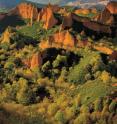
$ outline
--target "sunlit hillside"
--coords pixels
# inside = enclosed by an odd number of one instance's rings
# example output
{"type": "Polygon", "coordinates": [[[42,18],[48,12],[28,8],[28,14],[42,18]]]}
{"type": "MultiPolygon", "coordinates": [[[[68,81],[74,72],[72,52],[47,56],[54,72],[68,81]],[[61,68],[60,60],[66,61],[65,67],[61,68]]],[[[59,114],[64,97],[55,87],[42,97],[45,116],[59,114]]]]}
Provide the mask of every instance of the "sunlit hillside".
{"type": "MultiPolygon", "coordinates": [[[[38,1],[27,2],[15,1],[11,3],[7,1],[0,1],[0,19],[0,124],[117,124],[117,17],[117,2],[97,1],[95,2],[99,3],[108,2],[104,5],[102,10],[94,6],[88,7],[83,6],[83,7],[71,5],[68,6],[69,0],[61,1],[53,1],[58,4],[53,4],[47,1],[40,2],[38,1]]],[[[86,0],[88,1],[81,0],[79,4],[86,2],[89,3],[93,0],[86,0]]],[[[78,3],[74,0],[72,4],[78,3]]]]}

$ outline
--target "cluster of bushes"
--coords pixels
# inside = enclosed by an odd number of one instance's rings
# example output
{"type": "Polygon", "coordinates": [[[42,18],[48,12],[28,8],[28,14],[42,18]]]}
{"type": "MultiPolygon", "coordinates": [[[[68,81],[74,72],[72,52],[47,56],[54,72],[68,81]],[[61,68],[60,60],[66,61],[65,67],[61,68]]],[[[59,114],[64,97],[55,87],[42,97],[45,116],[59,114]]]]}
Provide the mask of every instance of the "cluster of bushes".
{"type": "Polygon", "coordinates": [[[105,66],[103,62],[99,53],[97,52],[93,52],[89,50],[89,52],[87,49],[87,53],[84,54],[79,63],[80,64],[75,65],[71,70],[68,76],[68,80],[69,82],[78,83],[83,83],[87,81],[88,80],[95,79],[96,72],[99,71],[103,71],[105,68],[105,66]]]}
{"type": "MultiPolygon", "coordinates": [[[[116,119],[117,109],[116,111],[117,105],[116,99],[113,99],[108,93],[108,97],[97,97],[91,102],[87,104],[82,102],[82,92],[78,93],[75,93],[76,89],[77,91],[76,87],[67,83],[65,83],[61,84],[66,86],[63,88],[58,86],[58,84],[52,85],[49,84],[49,82],[46,86],[50,93],[50,97],[45,97],[37,104],[30,106],[20,106],[20,109],[19,107],[13,107],[18,105],[14,104],[14,103],[10,105],[11,109],[15,111],[15,113],[20,113],[20,117],[18,121],[18,115],[17,118],[16,118],[9,116],[14,119],[14,122],[12,120],[8,119],[14,124],[15,120],[17,119],[17,123],[23,123],[25,124],[26,122],[27,116],[30,117],[27,122],[32,124],[32,123],[36,124],[45,123],[50,124],[48,123],[55,124],[64,124],[68,123],[75,124],[116,124],[117,120],[116,119]],[[30,123],[28,122],[29,120],[30,122],[30,123]],[[40,119],[41,116],[41,121],[40,119]],[[57,91],[56,89],[57,87],[57,91]],[[35,122],[34,120],[35,118],[35,122]]],[[[20,79],[19,83],[21,83],[21,88],[16,95],[17,101],[21,102],[23,104],[27,101],[29,101],[29,99],[31,96],[27,98],[28,92],[27,93],[25,92],[27,88],[26,87],[26,80],[22,79],[20,79]]],[[[8,105],[4,106],[6,105],[0,107],[3,109],[6,110],[8,105]]],[[[44,83],[45,80],[46,84],[48,82],[47,79],[41,81],[44,83]]],[[[16,85],[18,85],[14,83],[14,87],[16,85]]],[[[9,97],[11,97],[15,94],[12,93],[13,95],[9,97]]],[[[8,87],[7,85],[7,89],[9,89],[8,87]]],[[[96,91],[98,92],[97,94],[100,92],[96,91]]]]}
{"type": "MultiPolygon", "coordinates": [[[[0,105],[4,105],[4,103],[22,104],[25,110],[27,110],[24,116],[28,118],[29,122],[23,118],[19,123],[29,124],[31,123],[40,124],[40,115],[42,118],[42,123],[59,124],[64,124],[68,123],[73,124],[116,124],[117,104],[116,99],[117,95],[116,94],[117,90],[115,86],[111,86],[117,82],[116,74],[117,65],[115,61],[109,63],[108,59],[104,60],[102,55],[98,52],[88,49],[80,49],[76,51],[71,52],[66,50],[53,48],[42,51],[42,56],[43,62],[41,66],[33,69],[31,69],[23,63],[23,60],[26,60],[33,56],[32,54],[40,51],[37,40],[47,39],[51,35],[58,30],[58,26],[46,31],[41,28],[41,23],[36,23],[31,26],[25,26],[20,29],[20,27],[17,31],[11,28],[7,28],[7,34],[13,34],[5,37],[8,41],[2,41],[2,36],[0,39],[0,105]],[[35,112],[34,116],[32,115],[28,116],[29,114],[28,108],[30,110],[30,114],[35,112]],[[30,117],[32,120],[29,119],[30,117]]],[[[79,40],[85,39],[85,36],[81,37],[81,35],[78,35],[79,40]]],[[[11,123],[16,123],[11,120],[16,118],[9,116],[11,123]]],[[[1,108],[5,110],[5,107],[2,106],[1,108]]],[[[88,40],[92,42],[92,38],[88,40]]],[[[20,114],[20,109],[18,110],[20,114]]],[[[0,110],[0,114],[2,113],[0,110]]]]}

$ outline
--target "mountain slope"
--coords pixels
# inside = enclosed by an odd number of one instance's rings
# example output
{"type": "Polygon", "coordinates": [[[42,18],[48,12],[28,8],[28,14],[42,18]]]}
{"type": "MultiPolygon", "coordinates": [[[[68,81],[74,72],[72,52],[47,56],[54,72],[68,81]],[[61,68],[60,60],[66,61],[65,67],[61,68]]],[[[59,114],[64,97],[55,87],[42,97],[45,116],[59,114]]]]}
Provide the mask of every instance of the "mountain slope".
{"type": "Polygon", "coordinates": [[[43,4],[47,4],[49,2],[55,4],[65,5],[69,5],[78,6],[79,5],[83,7],[95,5],[97,4],[106,5],[109,0],[12,0],[12,3],[11,0],[0,0],[0,8],[8,8],[6,9],[11,8],[15,6],[21,2],[27,1],[37,3],[43,4]]]}

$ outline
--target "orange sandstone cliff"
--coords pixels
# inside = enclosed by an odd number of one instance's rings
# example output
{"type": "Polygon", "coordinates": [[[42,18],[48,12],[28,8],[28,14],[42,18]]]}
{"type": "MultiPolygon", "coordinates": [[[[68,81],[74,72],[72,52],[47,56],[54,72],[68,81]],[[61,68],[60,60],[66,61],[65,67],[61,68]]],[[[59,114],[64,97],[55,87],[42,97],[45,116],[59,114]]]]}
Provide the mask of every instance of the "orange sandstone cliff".
{"type": "Polygon", "coordinates": [[[44,41],[39,44],[41,45],[39,45],[41,49],[49,48],[52,47],[57,47],[62,48],[67,47],[74,48],[75,46],[75,39],[74,38],[69,31],[61,31],[63,32],[59,32],[50,37],[48,41],[44,41]],[[53,45],[54,43],[54,46],[53,45]]]}
{"type": "Polygon", "coordinates": [[[117,13],[117,2],[109,2],[108,4],[100,15],[96,17],[96,21],[106,24],[111,25],[115,25],[115,24],[117,21],[116,17],[117,13]]]}
{"type": "Polygon", "coordinates": [[[49,29],[53,27],[53,26],[57,24],[58,21],[57,20],[54,16],[54,14],[51,8],[52,7],[46,7],[45,9],[44,7],[38,15],[37,21],[41,21],[45,24],[44,25],[43,27],[46,29],[49,29]]]}
{"type": "Polygon", "coordinates": [[[30,68],[32,69],[36,67],[38,67],[42,65],[42,58],[40,53],[36,53],[32,56],[31,63],[31,67],[30,68]]]}
{"type": "Polygon", "coordinates": [[[115,1],[111,2],[107,5],[106,9],[107,8],[110,12],[112,14],[117,14],[117,2],[113,2],[115,1]]]}
{"type": "Polygon", "coordinates": [[[40,67],[42,64],[42,58],[41,53],[37,52],[38,53],[33,54],[31,58],[24,60],[23,61],[24,65],[25,65],[30,68],[32,69],[38,67],[40,67]]]}
{"type": "Polygon", "coordinates": [[[14,13],[15,13],[22,17],[22,18],[29,19],[34,18],[32,19],[36,20],[38,16],[38,10],[39,12],[38,8],[33,5],[29,3],[22,3],[20,4],[15,8],[14,13]]]}

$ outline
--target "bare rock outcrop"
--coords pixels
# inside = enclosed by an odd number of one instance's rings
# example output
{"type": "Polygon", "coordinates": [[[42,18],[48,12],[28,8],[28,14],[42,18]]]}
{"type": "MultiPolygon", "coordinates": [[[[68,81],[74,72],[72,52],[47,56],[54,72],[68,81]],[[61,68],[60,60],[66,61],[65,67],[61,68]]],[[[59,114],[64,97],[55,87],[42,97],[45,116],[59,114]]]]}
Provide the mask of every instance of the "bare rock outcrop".
{"type": "Polygon", "coordinates": [[[8,27],[4,32],[0,38],[0,42],[4,43],[5,42],[9,43],[11,39],[11,38],[13,35],[14,33],[10,30],[12,29],[8,27]]]}
{"type": "Polygon", "coordinates": [[[66,47],[73,48],[75,47],[75,39],[71,34],[69,31],[61,31],[63,32],[59,32],[50,37],[48,41],[44,41],[39,44],[41,45],[39,45],[41,49],[45,49],[48,48],[53,47],[53,46],[58,48],[62,48],[66,47]]]}
{"type": "Polygon", "coordinates": [[[28,19],[32,19],[32,17],[35,21],[37,19],[38,15],[38,11],[37,7],[36,7],[33,5],[29,3],[23,3],[19,4],[16,8],[16,13],[22,17],[23,18],[28,19]]]}
{"type": "Polygon", "coordinates": [[[110,12],[112,14],[117,14],[117,2],[114,1],[109,3],[108,4],[106,7],[110,12]]]}
{"type": "Polygon", "coordinates": [[[103,12],[95,18],[95,20],[102,23],[102,24],[106,24],[111,25],[114,23],[114,17],[106,7],[103,12]]]}
{"type": "Polygon", "coordinates": [[[47,8],[43,8],[39,14],[38,12],[38,16],[37,21],[41,21],[45,24],[44,25],[43,27],[46,29],[49,29],[53,27],[53,26],[57,24],[58,21],[57,20],[54,16],[53,9],[52,11],[51,7],[45,7],[47,8]]]}
{"type": "Polygon", "coordinates": [[[42,58],[40,53],[36,53],[32,56],[31,63],[31,67],[30,68],[32,69],[36,67],[38,67],[42,65],[42,58]]]}
{"type": "Polygon", "coordinates": [[[33,22],[34,21],[42,21],[44,24],[43,28],[44,27],[46,29],[52,28],[53,26],[57,24],[58,20],[54,17],[54,13],[58,11],[60,9],[57,5],[53,5],[49,4],[45,7],[42,9],[40,9],[29,3],[22,3],[18,5],[15,9],[11,10],[9,14],[11,15],[14,14],[20,16],[22,18],[26,19],[30,19],[31,26],[33,22]]]}
{"type": "Polygon", "coordinates": [[[74,47],[75,43],[74,37],[71,35],[69,31],[62,31],[64,32],[59,32],[53,35],[55,36],[52,37],[52,41],[53,41],[59,44],[59,43],[64,46],[74,47]]]}
{"type": "Polygon", "coordinates": [[[42,58],[41,53],[38,52],[34,54],[33,53],[32,57],[25,60],[23,60],[24,66],[25,64],[28,68],[33,69],[37,67],[40,67],[42,64],[42,58]]]}
{"type": "Polygon", "coordinates": [[[116,24],[117,22],[117,17],[116,19],[117,11],[117,2],[109,2],[107,6],[105,8],[102,13],[95,18],[96,21],[109,25],[111,25],[111,26],[116,24]]]}

